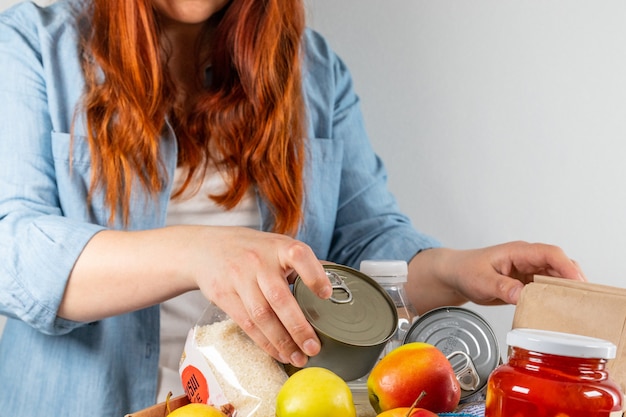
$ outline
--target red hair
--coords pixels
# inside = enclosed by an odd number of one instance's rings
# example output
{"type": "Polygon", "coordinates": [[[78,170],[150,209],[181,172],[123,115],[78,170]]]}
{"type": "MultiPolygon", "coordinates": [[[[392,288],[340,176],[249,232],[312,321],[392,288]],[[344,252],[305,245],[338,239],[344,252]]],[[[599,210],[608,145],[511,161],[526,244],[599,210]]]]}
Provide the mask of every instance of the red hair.
{"type": "MultiPolygon", "coordinates": [[[[229,178],[227,192],[210,197],[227,209],[233,208],[251,186],[255,186],[272,210],[275,218],[273,231],[294,235],[301,221],[304,189],[303,170],[305,158],[305,108],[302,89],[300,46],[304,29],[304,9],[301,0],[232,0],[214,19],[220,19],[212,35],[209,57],[212,67],[211,84],[203,88],[199,79],[199,93],[183,106],[177,105],[173,83],[167,72],[167,57],[159,35],[159,20],[148,0],[94,0],[92,4],[91,31],[84,41],[86,88],[83,104],[85,109],[92,162],[91,199],[96,189],[103,189],[105,202],[110,211],[110,222],[120,215],[124,223],[128,223],[130,201],[134,186],[141,186],[153,195],[163,190],[168,179],[159,152],[160,135],[167,116],[177,134],[180,166],[186,169],[187,175],[182,187],[172,197],[180,197],[195,178],[202,178],[209,164],[213,164],[229,178]]],[[[197,75],[203,74],[203,62],[197,62],[197,75]]]]}

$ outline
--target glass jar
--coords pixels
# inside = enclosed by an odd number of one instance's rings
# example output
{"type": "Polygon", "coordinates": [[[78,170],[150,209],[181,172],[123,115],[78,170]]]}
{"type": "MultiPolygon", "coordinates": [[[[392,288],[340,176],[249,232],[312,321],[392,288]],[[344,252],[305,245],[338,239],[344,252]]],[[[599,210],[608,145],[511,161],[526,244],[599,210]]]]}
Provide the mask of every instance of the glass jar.
{"type": "Polygon", "coordinates": [[[565,333],[528,329],[515,329],[507,334],[507,343],[510,348],[508,363],[500,366],[493,371],[489,378],[487,390],[485,417],[617,417],[622,415],[622,406],[623,396],[618,385],[610,379],[605,367],[607,360],[615,357],[616,345],[604,340],[565,333]]]}

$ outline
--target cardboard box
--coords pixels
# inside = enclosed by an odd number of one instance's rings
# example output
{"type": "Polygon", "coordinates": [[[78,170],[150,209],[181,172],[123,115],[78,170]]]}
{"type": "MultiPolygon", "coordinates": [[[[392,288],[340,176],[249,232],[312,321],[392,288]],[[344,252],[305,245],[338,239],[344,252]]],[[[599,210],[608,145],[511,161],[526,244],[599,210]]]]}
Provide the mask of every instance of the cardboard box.
{"type": "Polygon", "coordinates": [[[579,282],[543,276],[535,276],[534,282],[525,286],[515,310],[512,328],[522,327],[570,333],[599,338],[612,342],[617,348],[616,358],[607,362],[607,368],[611,378],[620,385],[622,392],[626,392],[626,289],[590,283],[579,282]]]}
{"type": "MultiPolygon", "coordinates": [[[[165,402],[162,402],[153,406],[131,414],[127,414],[125,417],[166,417],[166,406],[165,402]]],[[[356,405],[358,417],[374,417],[376,414],[373,408],[368,404],[363,403],[356,405]]],[[[170,412],[189,403],[187,396],[180,396],[170,400],[170,412]]]]}
{"type": "MultiPolygon", "coordinates": [[[[163,417],[167,416],[167,412],[166,401],[147,408],[134,413],[128,414],[124,417],[163,417]]],[[[186,395],[181,396],[172,398],[169,401],[170,412],[189,403],[189,401],[186,395]]]]}

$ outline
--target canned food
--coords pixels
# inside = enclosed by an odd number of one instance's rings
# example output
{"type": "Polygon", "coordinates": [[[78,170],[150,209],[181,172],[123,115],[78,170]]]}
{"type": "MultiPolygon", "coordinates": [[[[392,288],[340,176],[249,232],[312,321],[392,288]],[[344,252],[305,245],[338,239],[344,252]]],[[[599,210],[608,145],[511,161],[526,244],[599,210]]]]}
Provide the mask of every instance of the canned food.
{"type": "Polygon", "coordinates": [[[404,343],[415,342],[424,342],[434,345],[447,356],[453,367],[462,390],[461,403],[485,401],[488,378],[492,371],[501,364],[501,359],[498,341],[491,327],[484,318],[470,310],[458,307],[443,307],[432,310],[423,315],[413,323],[405,338],[404,343]]]}
{"type": "Polygon", "coordinates": [[[293,293],[305,316],[315,330],[321,342],[321,352],[308,360],[306,367],[320,366],[331,370],[347,381],[355,380],[367,374],[375,364],[389,339],[394,335],[398,318],[394,302],[382,287],[370,277],[354,269],[340,265],[325,265],[326,274],[333,286],[333,295],[328,299],[321,299],[308,288],[298,276],[294,282],[293,293]]]}

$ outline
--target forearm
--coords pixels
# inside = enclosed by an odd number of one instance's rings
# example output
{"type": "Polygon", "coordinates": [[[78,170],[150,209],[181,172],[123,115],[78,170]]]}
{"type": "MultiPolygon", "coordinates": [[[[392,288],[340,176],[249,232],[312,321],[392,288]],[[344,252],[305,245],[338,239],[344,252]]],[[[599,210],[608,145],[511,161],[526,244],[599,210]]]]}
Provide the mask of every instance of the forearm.
{"type": "Polygon", "coordinates": [[[58,313],[63,318],[78,321],[91,321],[147,307],[158,303],[194,288],[194,284],[185,267],[188,263],[185,257],[191,252],[185,249],[192,240],[191,236],[201,232],[200,228],[179,226],[145,231],[103,231],[96,234],[87,245],[78,259],[70,276],[58,313]]]}
{"type": "Polygon", "coordinates": [[[452,282],[447,281],[452,277],[451,272],[446,269],[450,266],[449,258],[454,251],[450,249],[442,248],[435,248],[422,251],[409,261],[408,278],[406,289],[409,299],[415,307],[420,315],[434,308],[450,305],[459,305],[464,303],[468,300],[457,292],[452,282]]]}

